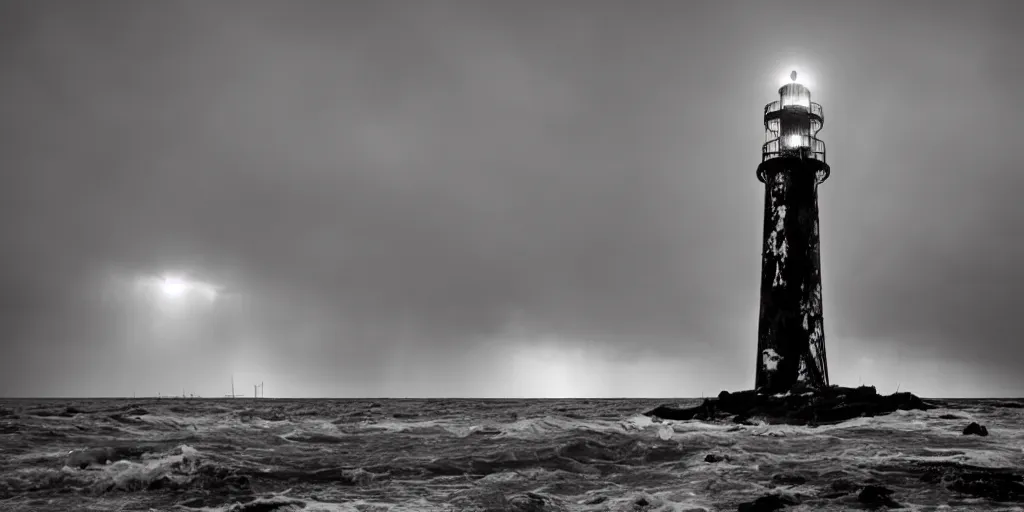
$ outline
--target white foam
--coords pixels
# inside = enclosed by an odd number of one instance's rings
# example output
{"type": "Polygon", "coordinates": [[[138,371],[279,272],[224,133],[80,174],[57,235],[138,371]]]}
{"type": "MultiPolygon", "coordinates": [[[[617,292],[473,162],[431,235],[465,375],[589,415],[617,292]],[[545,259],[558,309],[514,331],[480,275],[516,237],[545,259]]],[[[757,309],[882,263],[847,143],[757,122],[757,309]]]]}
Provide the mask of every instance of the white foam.
{"type": "Polygon", "coordinates": [[[135,490],[139,488],[144,488],[153,482],[162,478],[166,478],[178,484],[184,484],[191,478],[190,474],[194,472],[199,462],[199,452],[190,446],[182,445],[177,448],[179,454],[144,457],[140,462],[121,460],[100,467],[103,476],[98,480],[100,485],[107,480],[111,481],[115,489],[128,490],[135,490]]]}

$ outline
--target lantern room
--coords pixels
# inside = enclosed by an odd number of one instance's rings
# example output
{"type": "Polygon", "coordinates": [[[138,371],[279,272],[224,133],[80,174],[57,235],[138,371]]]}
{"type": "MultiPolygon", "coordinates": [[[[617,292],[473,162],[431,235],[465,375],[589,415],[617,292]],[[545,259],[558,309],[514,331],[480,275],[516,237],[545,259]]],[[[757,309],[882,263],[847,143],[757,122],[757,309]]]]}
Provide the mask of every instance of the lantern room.
{"type": "Polygon", "coordinates": [[[790,76],[792,81],[779,89],[779,99],[766,105],[764,113],[765,141],[763,148],[763,162],[774,158],[785,157],[794,157],[802,159],[812,159],[825,163],[825,144],[816,137],[823,125],[823,115],[821,105],[811,101],[811,94],[808,88],[797,81],[797,74],[794,70],[790,76]]]}

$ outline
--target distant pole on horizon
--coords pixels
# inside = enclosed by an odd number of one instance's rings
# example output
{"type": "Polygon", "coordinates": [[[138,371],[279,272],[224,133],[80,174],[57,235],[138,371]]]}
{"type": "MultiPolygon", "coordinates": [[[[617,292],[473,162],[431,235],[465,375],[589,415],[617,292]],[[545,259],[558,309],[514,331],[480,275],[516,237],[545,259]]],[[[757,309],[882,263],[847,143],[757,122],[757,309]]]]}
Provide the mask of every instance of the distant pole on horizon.
{"type": "Polygon", "coordinates": [[[762,148],[762,161],[755,174],[765,186],[762,267],[755,390],[771,394],[829,387],[829,381],[825,351],[820,263],[820,243],[817,189],[830,175],[830,168],[826,161],[825,143],[816,137],[823,125],[822,106],[811,101],[810,91],[797,81],[797,74],[794,70],[790,77],[793,81],[779,88],[779,99],[768,104],[764,110],[765,143],[762,148]]]}
{"type": "Polygon", "coordinates": [[[233,373],[231,376],[231,397],[234,398],[235,396],[235,390],[233,380],[233,373]]]}

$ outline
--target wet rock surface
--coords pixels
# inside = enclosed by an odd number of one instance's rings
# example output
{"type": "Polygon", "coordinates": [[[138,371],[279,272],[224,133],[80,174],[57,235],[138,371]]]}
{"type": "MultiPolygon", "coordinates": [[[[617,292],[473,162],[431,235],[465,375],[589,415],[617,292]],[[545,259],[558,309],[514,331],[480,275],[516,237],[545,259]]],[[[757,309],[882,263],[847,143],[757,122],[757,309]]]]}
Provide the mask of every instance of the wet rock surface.
{"type": "Polygon", "coordinates": [[[644,414],[670,420],[726,420],[730,418],[737,423],[763,422],[773,424],[814,425],[836,423],[859,417],[867,417],[889,414],[898,410],[925,410],[938,407],[910,393],[897,393],[890,395],[879,395],[873,386],[864,386],[856,388],[832,387],[821,391],[798,394],[768,395],[751,390],[732,393],[724,391],[716,398],[708,398],[700,405],[690,408],[677,408],[662,405],[644,414]]]}
{"type": "Polygon", "coordinates": [[[975,422],[973,422],[963,429],[963,435],[969,435],[988,436],[988,431],[986,427],[975,422]]]}
{"type": "Polygon", "coordinates": [[[877,485],[867,485],[861,491],[858,496],[858,501],[872,508],[880,507],[884,506],[888,508],[904,508],[891,497],[894,491],[885,487],[877,485]]]}
{"type": "Polygon", "coordinates": [[[705,462],[710,463],[716,463],[726,461],[727,457],[717,454],[708,454],[704,459],[705,462]]]}
{"type": "Polygon", "coordinates": [[[791,497],[779,495],[767,495],[759,498],[752,502],[741,503],[738,508],[738,512],[770,512],[783,509],[789,506],[799,505],[799,501],[791,497]]]}

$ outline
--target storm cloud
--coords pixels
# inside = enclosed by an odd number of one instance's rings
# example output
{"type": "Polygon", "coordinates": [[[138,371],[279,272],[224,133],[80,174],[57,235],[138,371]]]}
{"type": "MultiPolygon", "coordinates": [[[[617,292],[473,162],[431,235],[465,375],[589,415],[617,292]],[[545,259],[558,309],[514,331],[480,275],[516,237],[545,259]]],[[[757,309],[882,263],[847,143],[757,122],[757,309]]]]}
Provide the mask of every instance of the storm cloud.
{"type": "Polygon", "coordinates": [[[896,386],[930,396],[1021,394],[1022,328],[1016,321],[1024,246],[1020,238],[1024,183],[1016,153],[1024,47],[1018,4],[744,2],[272,2],[164,3],[5,2],[0,10],[0,234],[4,241],[0,272],[0,395],[174,394],[183,386],[205,395],[225,394],[229,373],[276,385],[280,396],[694,395],[750,386],[753,374],[764,192],[754,176],[762,140],[761,112],[792,65],[806,71],[815,100],[823,105],[832,177],[820,190],[826,337],[834,382],[896,386]],[[168,271],[181,272],[223,288],[223,297],[209,309],[169,320],[131,293],[129,282],[168,271]]]}

